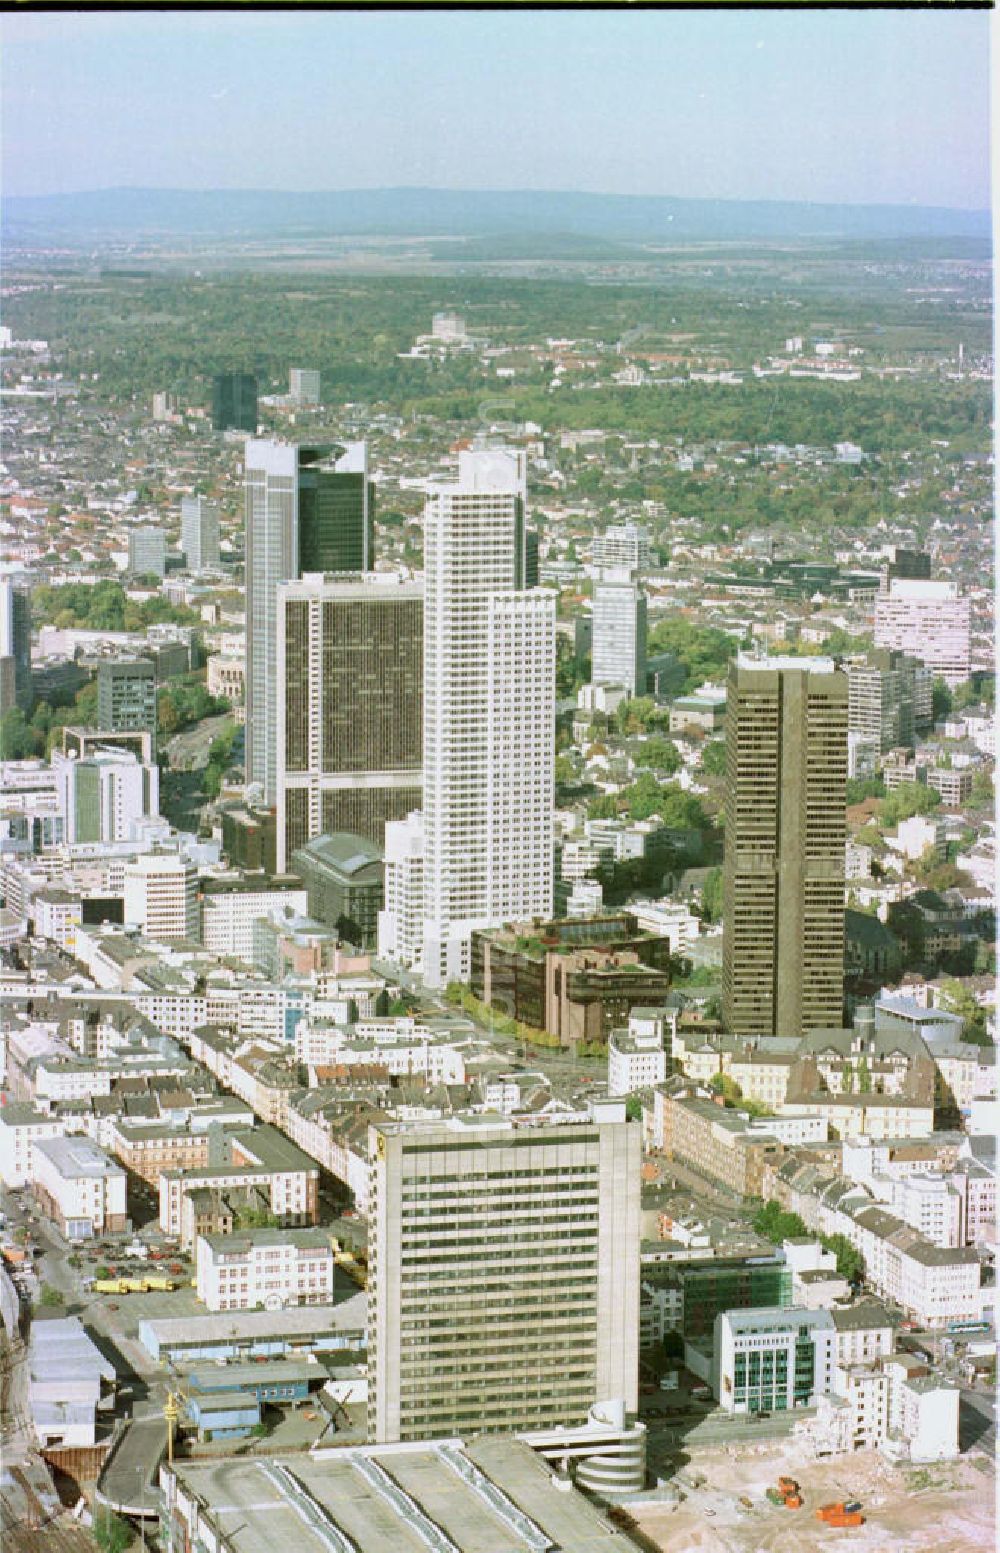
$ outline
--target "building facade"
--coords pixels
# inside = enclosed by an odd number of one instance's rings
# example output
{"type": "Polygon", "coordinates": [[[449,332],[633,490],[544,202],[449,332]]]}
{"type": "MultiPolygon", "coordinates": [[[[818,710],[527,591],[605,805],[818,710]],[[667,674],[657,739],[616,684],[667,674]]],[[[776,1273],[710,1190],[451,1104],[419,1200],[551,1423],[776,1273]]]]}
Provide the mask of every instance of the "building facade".
{"type": "Polygon", "coordinates": [[[876,600],[875,621],[875,642],[877,647],[897,650],[917,659],[954,686],[968,680],[971,666],[971,601],[962,595],[957,584],[952,582],[894,578],[876,600]]]}
{"type": "Polygon", "coordinates": [[[435,488],[429,495],[425,514],[424,699],[424,978],[433,986],[469,978],[473,928],[551,914],[553,888],[555,600],[549,592],[525,589],[524,459],[504,451],[473,450],[460,454],[458,484],[435,488]]]}
{"type": "Polygon", "coordinates": [[[844,883],[848,692],[847,680],[830,659],[755,658],[741,652],[731,666],[728,692],[722,1003],[724,1024],[734,1034],[801,1035],[809,1028],[841,1026],[843,1004],[845,909],[844,883]]]}
{"type": "Polygon", "coordinates": [[[152,576],[163,579],[166,569],[166,534],[161,528],[151,525],[143,525],[130,529],[128,539],[128,571],[135,576],[152,576]]]}
{"type": "Polygon", "coordinates": [[[629,695],[644,695],[646,690],[646,650],[647,606],[645,592],[635,573],[609,569],[601,572],[593,587],[592,682],[596,685],[622,685],[629,695]]]}
{"type": "Polygon", "coordinates": [[[283,870],[291,853],[322,833],[356,832],[382,848],[386,820],[399,820],[420,804],[422,787],[423,601],[420,587],[371,572],[305,577],[277,588],[277,680],[281,706],[277,726],[277,866],[283,870]]]}
{"type": "Polygon", "coordinates": [[[187,570],[195,573],[218,568],[220,561],[219,517],[217,504],[202,496],[183,497],[181,504],[181,545],[187,570]]]}
{"type": "Polygon", "coordinates": [[[256,433],[258,420],[258,390],[257,379],[253,374],[242,372],[232,372],[218,375],[213,379],[212,421],[214,430],[223,432],[233,430],[256,433]]]}
{"type": "Polygon", "coordinates": [[[632,1412],[636,1408],[639,1316],[639,1202],[640,1128],[624,1120],[624,1104],[606,1103],[557,1124],[520,1126],[489,1116],[460,1116],[447,1123],[372,1125],[370,1146],[369,1305],[369,1438],[378,1443],[442,1437],[467,1429],[487,1433],[583,1424],[595,1399],[620,1398],[632,1412]]]}
{"type": "Polygon", "coordinates": [[[148,853],[127,864],[124,871],[124,921],[139,927],[145,936],[155,940],[197,939],[199,928],[197,893],[197,872],[194,865],[176,853],[148,853]]]}
{"type": "Polygon", "coordinates": [[[368,478],[366,444],[360,443],[345,448],[330,444],[307,446],[254,438],[247,442],[245,459],[246,589],[247,781],[262,785],[267,803],[275,802],[279,730],[278,631],[277,588],[308,573],[371,570],[373,558],[374,488],[368,478]]]}
{"type": "Polygon", "coordinates": [[[143,658],[106,661],[100,664],[97,673],[98,707],[98,729],[111,732],[141,730],[156,735],[156,676],[153,661],[143,658]]]}

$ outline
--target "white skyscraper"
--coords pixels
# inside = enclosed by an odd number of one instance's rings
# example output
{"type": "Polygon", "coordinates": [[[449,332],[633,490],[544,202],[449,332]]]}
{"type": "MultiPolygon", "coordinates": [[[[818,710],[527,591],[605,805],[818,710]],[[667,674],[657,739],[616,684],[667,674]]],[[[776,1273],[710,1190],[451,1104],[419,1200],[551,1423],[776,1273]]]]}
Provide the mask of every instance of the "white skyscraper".
{"type": "Polygon", "coordinates": [[[218,506],[202,496],[184,497],[181,504],[181,544],[187,569],[195,573],[218,566],[220,558],[218,506]]]}
{"type": "Polygon", "coordinates": [[[880,593],[876,600],[875,627],[875,646],[904,652],[939,674],[951,685],[962,684],[970,675],[970,599],[961,596],[957,583],[940,580],[893,578],[886,592],[880,593]]]}
{"type": "Polygon", "coordinates": [[[472,929],[551,914],[553,882],[555,598],[548,592],[523,589],[525,558],[525,465],[524,456],[494,449],[460,453],[459,482],[430,492],[425,517],[424,716],[424,976],[431,986],[469,977],[472,929]]]}
{"type": "Polygon", "coordinates": [[[649,531],[643,526],[630,523],[608,527],[604,534],[594,538],[592,549],[592,560],[595,568],[623,568],[644,573],[649,570],[650,558],[649,531]]]}
{"type": "Polygon", "coordinates": [[[602,572],[593,589],[592,683],[596,685],[622,685],[631,696],[645,694],[647,604],[644,590],[635,573],[626,569],[607,569],[602,572]]]}

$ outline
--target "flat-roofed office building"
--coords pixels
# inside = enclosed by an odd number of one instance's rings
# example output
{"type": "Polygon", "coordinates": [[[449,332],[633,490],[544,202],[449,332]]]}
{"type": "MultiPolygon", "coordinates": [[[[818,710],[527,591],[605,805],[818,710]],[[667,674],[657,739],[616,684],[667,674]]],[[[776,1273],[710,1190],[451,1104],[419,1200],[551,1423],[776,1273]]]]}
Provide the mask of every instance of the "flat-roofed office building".
{"type": "Polygon", "coordinates": [[[382,847],[386,820],[401,819],[420,805],[422,786],[423,698],[423,599],[420,585],[371,572],[306,576],[277,589],[277,683],[281,709],[277,731],[277,867],[283,872],[292,853],[317,836],[332,832],[355,832],[382,847]]]}
{"type": "Polygon", "coordinates": [[[848,680],[831,659],[757,658],[741,652],[730,666],[727,703],[727,794],[724,872],[723,1019],[727,1029],[738,1034],[800,1035],[812,1028],[841,1026],[843,1010],[845,907],[845,821],[848,703],[848,680]]]}
{"type": "Polygon", "coordinates": [[[277,650],[277,587],[311,573],[369,571],[373,564],[374,487],[368,477],[367,444],[309,446],[253,438],[246,444],[246,752],[248,782],[262,785],[266,802],[273,803],[276,795],[279,709],[277,650]]]}
{"type": "Polygon", "coordinates": [[[438,1438],[464,1431],[490,1433],[583,1424],[594,1401],[614,1398],[636,1408],[638,1351],[641,1135],[639,1126],[625,1119],[624,1102],[602,1102],[559,1122],[521,1124],[497,1115],[460,1115],[440,1123],[377,1123],[371,1127],[368,1314],[369,1439],[378,1443],[438,1438]]]}

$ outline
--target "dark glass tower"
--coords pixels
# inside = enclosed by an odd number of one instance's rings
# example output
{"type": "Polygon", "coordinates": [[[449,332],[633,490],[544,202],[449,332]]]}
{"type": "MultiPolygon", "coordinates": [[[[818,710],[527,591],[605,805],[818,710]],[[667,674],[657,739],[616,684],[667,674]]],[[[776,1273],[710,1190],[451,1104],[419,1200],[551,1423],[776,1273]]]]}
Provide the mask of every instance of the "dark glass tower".
{"type": "Polygon", "coordinates": [[[238,430],[256,433],[258,421],[258,388],[255,376],[248,373],[230,372],[216,376],[213,383],[212,417],[214,431],[238,430]]]}

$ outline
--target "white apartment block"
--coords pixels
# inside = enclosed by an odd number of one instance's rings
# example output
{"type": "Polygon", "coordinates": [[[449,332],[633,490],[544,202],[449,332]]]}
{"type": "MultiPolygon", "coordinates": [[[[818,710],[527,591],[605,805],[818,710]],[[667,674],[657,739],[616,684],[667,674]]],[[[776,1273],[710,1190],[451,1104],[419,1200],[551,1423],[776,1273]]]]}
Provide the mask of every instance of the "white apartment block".
{"type": "Polygon", "coordinates": [[[890,1381],[888,1419],[889,1431],[907,1443],[909,1458],[916,1463],[952,1459],[959,1454],[959,1417],[960,1389],[933,1376],[910,1376],[903,1362],[889,1360],[885,1366],[890,1381]]]}
{"type": "Polygon", "coordinates": [[[666,1078],[668,1059],[663,1043],[662,1033],[655,1031],[634,1034],[625,1030],[614,1030],[610,1036],[608,1046],[608,1096],[624,1096],[663,1082],[666,1078]]]}
{"type": "Polygon", "coordinates": [[[126,923],[136,925],[146,937],[156,940],[198,939],[197,872],[194,865],[176,853],[149,853],[126,865],[124,873],[124,915],[126,923]]]}
{"type": "Polygon", "coordinates": [[[625,1120],[623,1103],[594,1102],[589,1112],[554,1121],[502,1122],[495,1117],[461,1115],[443,1122],[374,1124],[370,1131],[368,1331],[369,1437],[378,1443],[433,1438],[474,1430],[486,1433],[582,1424],[595,1400],[620,1397],[630,1412],[637,1407],[641,1129],[625,1120]]]}
{"type": "Polygon", "coordinates": [[[18,1188],[32,1182],[34,1169],[33,1145],[36,1141],[66,1136],[67,1122],[61,1118],[47,1115],[24,1103],[9,1102],[0,1109],[0,1179],[9,1188],[18,1188]]]}
{"type": "Polygon", "coordinates": [[[305,889],[246,890],[237,887],[231,890],[205,891],[201,903],[201,936],[204,947],[220,957],[234,957],[250,965],[253,961],[253,925],[260,917],[278,920],[286,915],[308,916],[308,895],[305,889]]]}
{"type": "Polygon", "coordinates": [[[639,931],[654,933],[669,940],[671,954],[685,956],[699,936],[700,928],[700,919],[692,913],[688,904],[667,899],[635,902],[634,913],[639,931]]]}
{"type": "Polygon", "coordinates": [[[198,1299],[212,1312],[257,1308],[277,1310],[292,1306],[330,1303],[333,1297],[335,1262],[329,1236],[320,1230],[298,1230],[284,1231],[263,1229],[245,1233],[199,1236],[195,1248],[198,1299]]]}
{"type": "Polygon", "coordinates": [[[965,1244],[963,1233],[962,1199],[957,1191],[943,1176],[929,1173],[906,1175],[895,1179],[875,1176],[872,1182],[872,1190],[907,1224],[912,1225],[936,1247],[955,1247],[965,1244]]]}
{"type": "Polygon", "coordinates": [[[631,697],[645,694],[647,603],[644,589],[630,573],[608,570],[594,583],[592,619],[593,624],[591,680],[596,685],[623,685],[631,697]]]}
{"type": "Polygon", "coordinates": [[[648,572],[650,565],[650,552],[649,531],[644,526],[628,523],[608,527],[603,535],[595,536],[592,546],[592,562],[596,569],[612,568],[644,573],[648,572]]]}
{"type": "Polygon", "coordinates": [[[75,953],[78,929],[82,919],[82,903],[79,895],[55,888],[48,888],[35,893],[31,901],[29,912],[36,934],[52,942],[71,955],[75,953]]]}
{"type": "Polygon", "coordinates": [[[939,674],[952,686],[968,680],[971,666],[970,629],[970,600],[960,594],[958,585],[952,582],[903,579],[891,579],[888,591],[878,594],[875,611],[875,646],[903,651],[939,674]]]}
{"type": "Polygon", "coordinates": [[[867,1283],[878,1296],[901,1306],[911,1318],[931,1330],[945,1327],[953,1320],[982,1320],[983,1298],[978,1254],[972,1248],[936,1246],[883,1205],[867,1202],[861,1192],[839,1206],[818,1201],[817,1228],[824,1233],[843,1233],[863,1255],[867,1283]]]}
{"type": "Polygon", "coordinates": [[[942,820],[915,815],[898,824],[895,836],[885,836],[886,846],[912,861],[920,859],[929,851],[938,859],[944,859],[946,842],[946,827],[942,820]]]}
{"type": "Polygon", "coordinates": [[[413,810],[404,820],[386,822],[384,832],[384,905],[378,916],[378,955],[419,972],[422,963],[424,887],[424,838],[422,812],[413,810]]]}
{"type": "Polygon", "coordinates": [[[126,1171],[85,1136],[37,1138],[32,1145],[32,1182],[36,1196],[67,1239],[83,1239],[126,1228],[126,1171]]]}
{"type": "Polygon", "coordinates": [[[424,533],[424,925],[423,976],[431,987],[469,978],[472,930],[552,914],[553,887],[555,603],[551,593],[525,589],[524,459],[506,452],[474,450],[459,455],[459,484],[434,488],[428,494],[424,533]]]}

